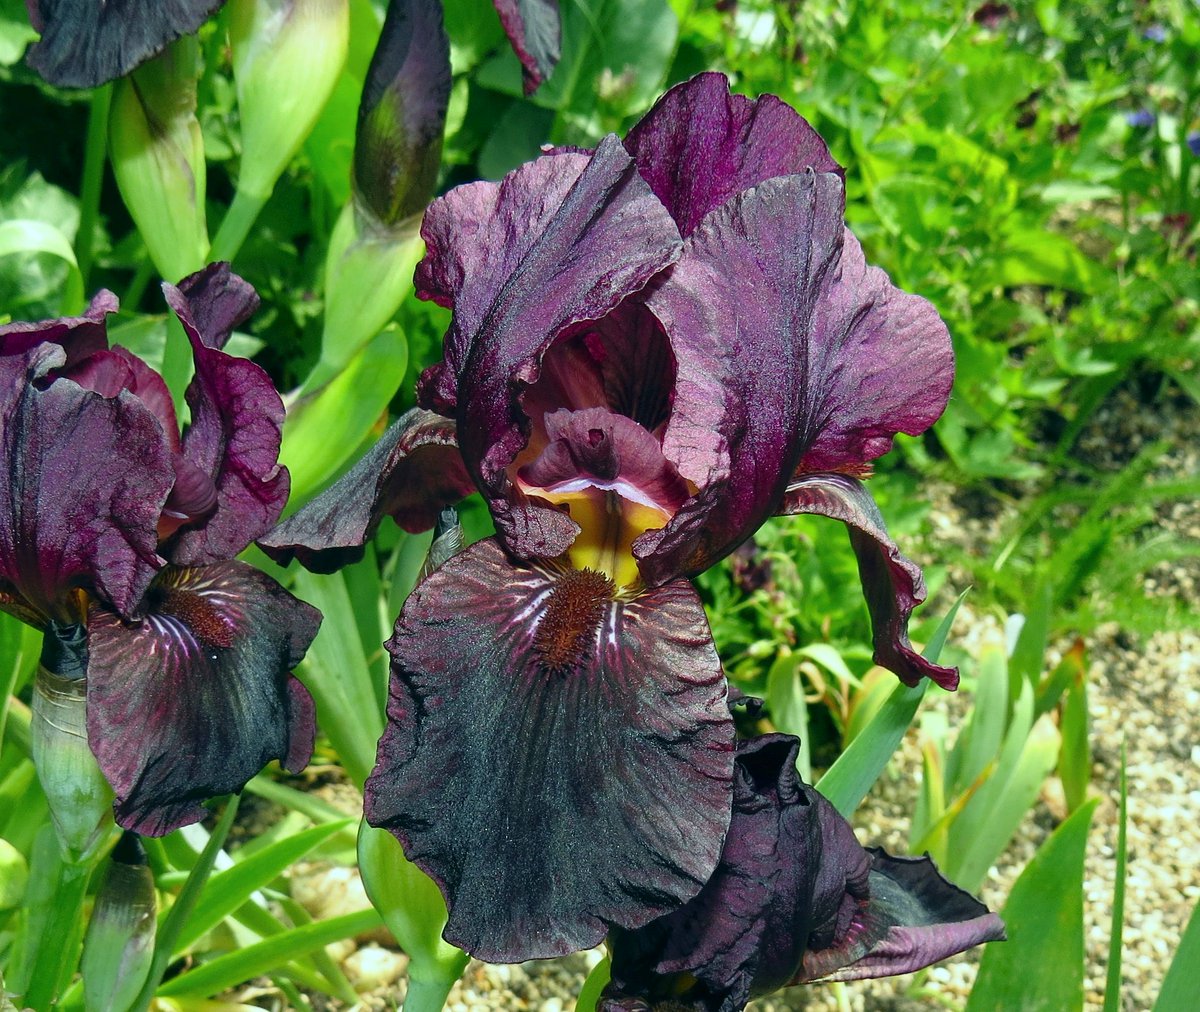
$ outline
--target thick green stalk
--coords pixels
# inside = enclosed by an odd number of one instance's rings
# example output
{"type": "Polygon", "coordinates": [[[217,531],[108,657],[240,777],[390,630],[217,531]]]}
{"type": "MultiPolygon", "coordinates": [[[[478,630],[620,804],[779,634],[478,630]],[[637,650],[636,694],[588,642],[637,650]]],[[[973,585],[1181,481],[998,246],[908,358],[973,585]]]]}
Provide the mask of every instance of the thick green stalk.
{"type": "Polygon", "coordinates": [[[223,219],[210,249],[209,262],[231,261],[236,257],[262,209],[269,198],[269,194],[265,196],[255,196],[239,188],[228,211],[223,219]]]}
{"type": "MultiPolygon", "coordinates": [[[[99,206],[107,148],[108,119],[112,93],[112,84],[106,84],[93,91],[88,123],[80,197],[80,220],[75,243],[75,253],[83,290],[86,296],[93,257],[95,231],[99,214],[99,206]]],[[[82,305],[78,307],[68,307],[68,312],[74,313],[82,309],[82,305]]]]}
{"type": "Polygon", "coordinates": [[[36,946],[29,986],[22,1005],[37,1009],[50,1008],[54,1000],[67,984],[76,966],[84,928],[83,908],[88,882],[95,863],[74,864],[60,858],[54,871],[53,897],[36,946]]]}
{"type": "Polygon", "coordinates": [[[448,995],[458,977],[457,973],[454,977],[430,979],[409,979],[407,994],[402,1007],[404,1012],[442,1012],[448,995]]]}

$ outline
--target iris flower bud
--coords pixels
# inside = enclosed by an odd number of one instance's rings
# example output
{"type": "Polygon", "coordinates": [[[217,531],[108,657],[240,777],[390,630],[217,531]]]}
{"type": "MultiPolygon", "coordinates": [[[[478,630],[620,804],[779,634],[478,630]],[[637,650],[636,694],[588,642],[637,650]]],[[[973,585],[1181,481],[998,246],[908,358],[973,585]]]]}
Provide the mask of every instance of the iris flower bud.
{"type": "Polygon", "coordinates": [[[47,629],[33,691],[31,732],[33,760],[46,797],[62,851],[69,861],[82,862],[95,855],[113,824],[113,792],[101,772],[87,739],[85,674],[87,669],[87,633],[81,625],[62,625],[52,622],[47,629]]]}
{"type": "Polygon", "coordinates": [[[156,923],[156,903],[153,874],[147,865],[145,853],[136,835],[127,831],[113,850],[109,866],[95,902],[85,938],[81,965],[86,1010],[126,1009],[130,1007],[144,984],[153,959],[156,923]]]}
{"type": "Polygon", "coordinates": [[[209,246],[205,212],[205,158],[201,128],[195,115],[200,61],[196,37],[188,35],[115,85],[110,121],[110,156],[121,195],[145,242],[157,271],[174,282],[203,266],[209,246]]]}
{"type": "Polygon", "coordinates": [[[346,60],[349,30],[348,0],[232,0],[228,6],[232,56],[241,122],[243,146],[238,191],[263,201],[271,194],[274,184],[311,130],[333,88],[346,60]]]}

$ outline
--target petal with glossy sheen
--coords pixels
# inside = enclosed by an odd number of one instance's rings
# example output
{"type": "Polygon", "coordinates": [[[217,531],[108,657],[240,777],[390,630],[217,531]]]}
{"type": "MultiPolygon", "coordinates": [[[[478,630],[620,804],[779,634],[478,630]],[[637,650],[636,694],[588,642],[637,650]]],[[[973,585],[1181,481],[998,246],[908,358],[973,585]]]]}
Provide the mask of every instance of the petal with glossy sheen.
{"type": "Polygon", "coordinates": [[[492,0],[506,33],[522,67],[525,94],[531,94],[553,70],[559,59],[561,44],[561,23],[556,0],[492,0]]]}
{"type": "Polygon", "coordinates": [[[192,33],[223,4],[223,0],[27,0],[34,25],[43,37],[28,50],[27,61],[47,82],[63,87],[90,88],[124,75],[165,48],[169,43],[183,35],[192,33]]]}
{"type": "Polygon", "coordinates": [[[319,611],[296,599],[261,571],[240,562],[229,561],[201,567],[167,567],[149,590],[142,619],[131,626],[106,610],[92,607],[88,628],[88,738],[101,768],[117,796],[115,811],[119,825],[144,835],[160,835],[205,817],[201,801],[240,789],[272,759],[280,759],[293,771],[303,767],[311,751],[314,731],[311,698],[289,672],[302,659],[320,624],[319,611]]]}
{"type": "Polygon", "coordinates": [[[62,318],[36,322],[16,322],[0,326],[0,355],[21,354],[44,342],[53,342],[62,346],[67,354],[63,368],[73,367],[79,361],[108,347],[106,324],[107,316],[117,312],[119,307],[117,298],[111,291],[101,290],[92,300],[82,316],[62,318]]]}
{"type": "Polygon", "coordinates": [[[275,524],[288,498],[290,475],[278,462],[284,411],[280,398],[267,374],[252,362],[220,351],[235,326],[247,318],[259,302],[252,288],[223,264],[214,265],[183,280],[179,287],[163,284],[166,299],[181,321],[191,342],[196,370],[186,393],[192,419],[181,445],[184,457],[214,481],[217,505],[202,522],[181,529],[164,552],[180,565],[202,565],[231,558],[275,524]]]}
{"type": "Polygon", "coordinates": [[[663,452],[700,490],[663,531],[645,534],[634,547],[644,576],[652,583],[703,570],[736,547],[775,510],[799,458],[812,436],[815,419],[808,418],[810,361],[814,308],[822,279],[835,263],[842,243],[843,186],[836,174],[811,174],[774,178],[736,197],[708,217],[686,241],[683,256],[646,302],[666,328],[677,364],[674,407],[663,438],[663,452]]]}
{"type": "Polygon", "coordinates": [[[802,174],[807,171],[843,173],[818,133],[790,107],[772,94],[754,100],[730,93],[728,79],[721,73],[707,71],[669,90],[629,133],[624,142],[637,163],[639,171],[671,213],[684,237],[692,233],[706,215],[743,191],[777,176],[802,174]]]}
{"type": "Polygon", "coordinates": [[[510,550],[520,555],[558,555],[575,536],[575,526],[553,510],[504,501],[509,491],[505,470],[528,441],[529,426],[518,400],[522,389],[537,380],[540,359],[557,337],[578,323],[602,319],[678,256],[679,242],[675,225],[641,178],[618,140],[611,136],[602,141],[593,155],[567,154],[545,156],[514,171],[498,184],[477,183],[457,188],[432,204],[421,229],[430,250],[416,272],[417,294],[454,308],[454,318],[445,343],[445,360],[425,373],[419,390],[423,405],[457,417],[460,445],[467,464],[492,503],[497,526],[510,550]]]}
{"type": "Polygon", "coordinates": [[[7,480],[0,482],[0,580],[46,617],[78,620],[62,611],[62,598],[72,586],[96,591],[122,614],[130,614],[161,563],[157,553],[157,521],[174,479],[170,448],[155,417],[129,393],[108,399],[65,379],[54,380],[42,390],[40,381],[63,363],[66,354],[60,346],[49,342],[21,355],[0,356],[0,449],[8,469],[7,480]]]}
{"type": "Polygon", "coordinates": [[[925,600],[925,584],[920,568],[902,554],[888,535],[884,520],[868,490],[856,479],[840,474],[814,474],[801,476],[789,485],[780,515],[819,514],[845,523],[858,561],[860,575],[873,627],[875,662],[889,669],[908,685],[916,685],[922,677],[928,677],[947,690],[956,690],[959,680],[957,669],[935,665],[912,649],[907,632],[908,620],[914,608],[925,600]]]}
{"type": "Polygon", "coordinates": [[[162,377],[143,361],[123,347],[115,346],[91,354],[56,371],[56,375],[70,379],[86,389],[92,390],[106,397],[115,397],[123,390],[127,390],[147,407],[159,421],[165,437],[173,451],[178,451],[180,446],[178,423],[170,393],[162,377]]]}
{"type": "Polygon", "coordinates": [[[393,659],[388,725],[365,796],[368,820],[395,833],[409,857],[438,882],[450,907],[446,939],[489,962],[555,956],[596,945],[611,923],[635,928],[693,896],[714,869],[729,816],[733,737],[724,679],[702,608],[691,586],[679,580],[627,601],[612,601],[598,575],[573,569],[558,577],[511,562],[492,539],[456,555],[417,587],[405,606],[388,647],[393,659]]]}
{"type": "Polygon", "coordinates": [[[453,504],[475,491],[457,448],[454,423],[450,419],[415,407],[395,422],[376,443],[350,470],[314,499],[258,540],[260,547],[283,566],[295,558],[313,572],[331,572],[362,557],[364,545],[385,516],[392,516],[402,528],[412,534],[432,528],[442,507],[453,504]]]}
{"type": "Polygon", "coordinates": [[[882,269],[867,266],[858,241],[847,229],[838,268],[826,278],[815,313],[811,343],[808,415],[813,419],[815,438],[798,465],[798,472],[834,471],[861,466],[890,450],[896,432],[916,435],[926,430],[944,411],[953,382],[954,360],[949,332],[932,304],[922,298],[896,289],[882,269]]]}

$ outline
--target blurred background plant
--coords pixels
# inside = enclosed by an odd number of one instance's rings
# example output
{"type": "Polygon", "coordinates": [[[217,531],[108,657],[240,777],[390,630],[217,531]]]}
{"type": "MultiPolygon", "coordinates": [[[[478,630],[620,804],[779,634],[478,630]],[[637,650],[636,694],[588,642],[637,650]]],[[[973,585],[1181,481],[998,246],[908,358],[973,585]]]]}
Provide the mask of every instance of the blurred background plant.
{"type": "MultiPolygon", "coordinates": [[[[964,653],[950,636],[943,658],[962,664],[969,708],[917,717],[924,777],[909,836],[971,889],[980,883],[1052,775],[1061,781],[1070,833],[1086,835],[1089,815],[1088,641],[1114,619],[1130,635],[1200,626],[1194,581],[1147,588],[1165,566],[1197,575],[1200,541],[1160,521],[1200,492],[1200,476],[1174,465],[1180,437],[1133,418],[1194,415],[1200,400],[1200,8],[1190,0],[1117,0],[1103,5],[885,0],[565,0],[559,65],[531,96],[490,0],[455,0],[444,5],[450,64],[437,191],[477,178],[496,179],[550,143],[588,145],[629,125],[668,86],[706,68],[725,70],[743,94],[778,93],[814,123],[847,171],[848,217],[872,261],[940,307],[954,338],[959,373],[948,412],[932,431],[881,460],[871,485],[897,540],[924,562],[934,606],[915,617],[913,641],[926,643],[957,592],[971,585],[970,608],[1008,627],[1010,644],[964,653]]],[[[219,16],[123,81],[84,93],[51,88],[21,62],[33,32],[21,0],[0,0],[0,321],[74,313],[100,285],[120,293],[123,309],[111,336],[163,370],[178,394],[187,375],[150,280],[196,269],[209,255],[227,256],[263,297],[263,309],[233,347],[267,367],[290,405],[283,455],[293,473],[293,509],[338,476],[412,400],[416,375],[436,357],[449,313],[412,297],[411,266],[422,253],[410,213],[389,219],[377,204],[365,218],[355,160],[359,102],[384,21],[385,4],[364,0],[316,4],[282,36],[262,1],[232,0],[219,16]],[[361,334],[339,324],[370,288],[388,291],[361,334]],[[400,265],[376,285],[363,280],[363,244],[400,265]]],[[[871,664],[866,606],[843,589],[857,584],[854,556],[834,527],[803,516],[777,521],[699,582],[726,668],[741,689],[766,700],[758,721],[802,736],[804,773],[829,767],[855,740],[898,742],[921,697],[901,697],[871,664]]],[[[274,773],[249,788],[287,812],[283,820],[227,854],[218,823],[173,835],[147,852],[161,894],[178,897],[159,930],[162,966],[187,956],[159,993],[202,998],[264,973],[300,1008],[302,988],[353,1002],[355,990],[322,945],[380,924],[370,910],[315,923],[290,895],[285,870],[307,855],[354,862],[354,827],[339,810],[274,773]]],[[[388,524],[362,562],[331,579],[280,575],[327,617],[301,674],[316,695],[323,733],[317,761],[360,787],[373,758],[387,682],[382,640],[420,569],[430,537],[407,537],[388,524]]],[[[38,857],[45,806],[28,757],[28,682],[38,650],[27,629],[0,618],[0,835],[0,912],[0,964],[12,962],[21,876],[38,857]]],[[[1080,872],[1069,832],[1037,873],[1080,872]]],[[[477,501],[461,510],[469,541],[488,533],[487,513],[477,501]]],[[[1062,946],[1044,948],[1047,966],[1082,939],[1081,911],[1062,946]]],[[[436,930],[423,951],[449,975],[462,967],[436,944],[436,930]]],[[[364,863],[398,860],[360,839],[364,863]]],[[[25,896],[28,919],[49,899],[25,896]]]]}

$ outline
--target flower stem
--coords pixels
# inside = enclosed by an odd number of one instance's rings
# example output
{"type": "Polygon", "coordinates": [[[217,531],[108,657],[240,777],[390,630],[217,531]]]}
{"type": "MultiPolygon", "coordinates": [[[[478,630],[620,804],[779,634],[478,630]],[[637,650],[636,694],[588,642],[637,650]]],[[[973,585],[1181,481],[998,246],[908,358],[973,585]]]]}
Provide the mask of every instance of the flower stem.
{"type": "Polygon", "coordinates": [[[252,195],[239,188],[230,207],[223,220],[210,248],[209,262],[232,261],[236,256],[269,197],[252,195]]]}
{"type": "Polygon", "coordinates": [[[406,996],[402,1007],[404,1012],[442,1012],[448,995],[458,977],[448,978],[426,978],[416,979],[410,978],[406,996]]]}
{"type": "MultiPolygon", "coordinates": [[[[80,219],[75,245],[75,255],[85,296],[93,259],[95,233],[99,212],[99,206],[107,148],[108,117],[112,94],[112,84],[106,84],[93,92],[88,123],[80,197],[80,219]]],[[[81,307],[71,307],[70,312],[74,312],[81,307]]]]}
{"type": "Polygon", "coordinates": [[[41,884],[36,887],[31,883],[31,908],[27,929],[36,935],[28,941],[33,948],[28,987],[22,1005],[37,1009],[49,1008],[62,989],[68,982],[76,966],[84,929],[83,907],[88,882],[96,862],[76,863],[62,860],[57,842],[52,832],[41,836],[31,872],[41,884]],[[41,905],[38,900],[46,900],[44,918],[36,916],[41,905]]]}

